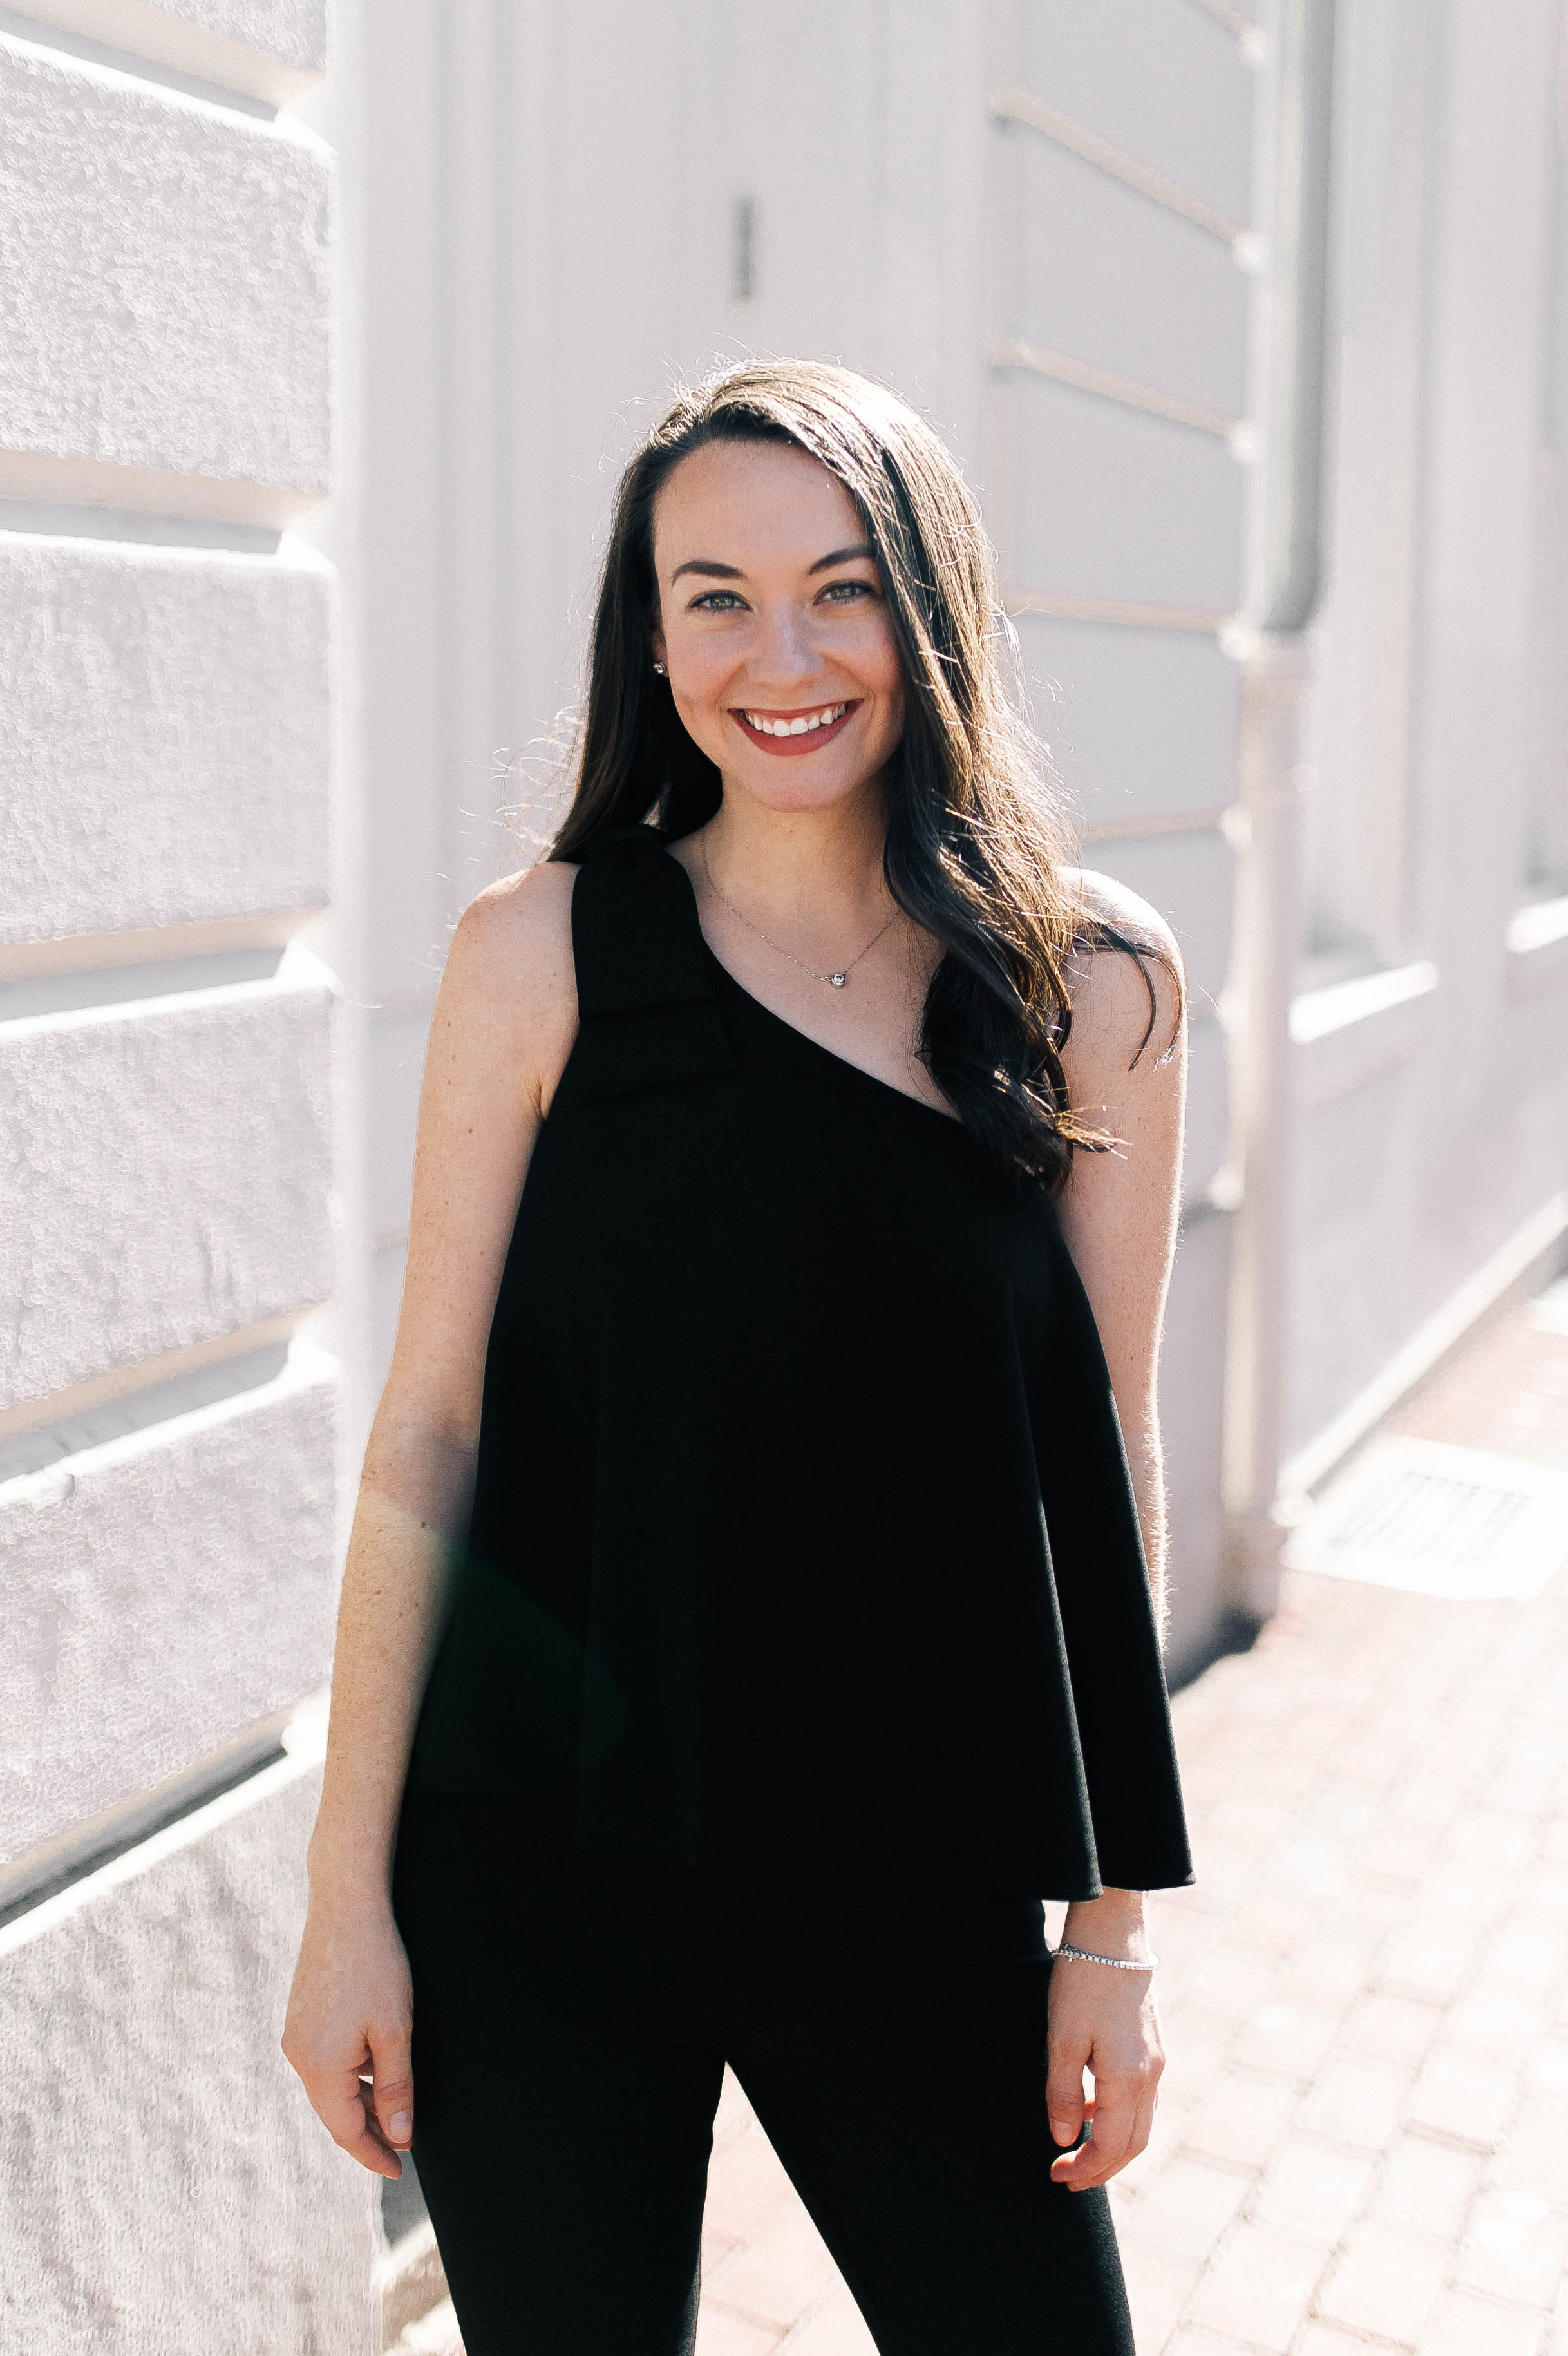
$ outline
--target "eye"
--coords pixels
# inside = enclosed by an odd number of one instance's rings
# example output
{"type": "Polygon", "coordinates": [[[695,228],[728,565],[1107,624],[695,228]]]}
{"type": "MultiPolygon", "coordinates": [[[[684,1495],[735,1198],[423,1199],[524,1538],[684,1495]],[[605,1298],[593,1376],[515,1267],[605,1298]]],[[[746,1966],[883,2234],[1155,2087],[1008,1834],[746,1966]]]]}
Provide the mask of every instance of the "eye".
{"type": "Polygon", "coordinates": [[[870,584],[861,581],[849,579],[830,584],[822,593],[818,602],[829,602],[845,605],[873,597],[876,594],[870,584]]]}
{"type": "Polygon", "coordinates": [[[743,602],[737,594],[727,590],[718,590],[701,594],[692,601],[690,610],[716,612],[742,609],[743,602]]]}

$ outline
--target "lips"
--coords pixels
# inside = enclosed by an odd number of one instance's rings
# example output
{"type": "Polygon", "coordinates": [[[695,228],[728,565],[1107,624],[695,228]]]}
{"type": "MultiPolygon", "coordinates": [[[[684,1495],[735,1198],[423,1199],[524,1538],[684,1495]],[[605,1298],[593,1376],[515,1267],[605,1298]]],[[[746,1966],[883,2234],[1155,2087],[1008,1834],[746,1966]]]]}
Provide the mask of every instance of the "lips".
{"type": "Polygon", "coordinates": [[[843,731],[859,708],[860,699],[816,705],[791,712],[778,712],[756,709],[731,708],[731,716],[745,736],[761,750],[773,755],[788,756],[808,754],[820,749],[843,731]]]}

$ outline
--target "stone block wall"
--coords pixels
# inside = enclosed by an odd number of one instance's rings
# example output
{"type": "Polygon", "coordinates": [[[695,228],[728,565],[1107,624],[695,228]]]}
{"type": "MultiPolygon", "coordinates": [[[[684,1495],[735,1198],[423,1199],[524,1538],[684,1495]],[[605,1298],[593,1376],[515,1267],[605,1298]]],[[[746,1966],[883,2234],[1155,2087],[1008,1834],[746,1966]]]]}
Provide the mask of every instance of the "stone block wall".
{"type": "Polygon", "coordinates": [[[313,89],[328,65],[330,28],[327,0],[42,0],[28,12],[39,21],[124,51],[136,64],[166,66],[212,83],[223,100],[249,96],[278,107],[313,89]]]}
{"type": "Polygon", "coordinates": [[[333,234],[331,161],[314,136],[5,35],[0,37],[0,105],[6,118],[5,334],[0,355],[0,497],[66,499],[263,525],[281,524],[325,494],[331,467],[328,266],[333,234]]]}
{"type": "MultiPolygon", "coordinates": [[[[138,1367],[321,1303],[331,1290],[333,1244],[329,1223],[331,976],[305,952],[293,951],[271,979],[181,991],[176,960],[156,969],[157,995],[12,1019],[0,1026],[0,1123],[9,1179],[0,1228],[18,1272],[14,1312],[0,1349],[0,1402],[43,1417],[53,1396],[115,1372],[134,1384],[138,1367]]],[[[121,989],[134,985],[136,968],[113,977],[121,989]]]]}
{"type": "Polygon", "coordinates": [[[0,951],[42,939],[277,917],[276,939],[326,896],[333,577],[309,550],[258,554],[14,530],[0,533],[0,757],[13,798],[0,882],[0,951]]]}
{"type": "Polygon", "coordinates": [[[337,1283],[336,978],[319,953],[331,883],[336,578],[289,530],[332,486],[334,160],[321,139],[278,109],[325,72],[328,27],[320,0],[47,0],[0,33],[0,2064],[8,2091],[1,2171],[5,2345],[41,2350],[338,2351],[370,2345],[377,2242],[372,2187],[324,2139],[277,2052],[313,1786],[303,1772],[279,1781],[280,1729],[328,1675],[339,1535],[339,1365],[323,1342],[337,1283]]]}
{"type": "Polygon", "coordinates": [[[43,2356],[374,2356],[377,2333],[367,2287],[373,2225],[371,2180],[342,2158],[296,2095],[270,2025],[304,1913],[302,1858],[319,1783],[306,1755],[283,1761],[103,1873],[84,1904],[67,1899],[0,1930],[0,2042],[8,2096],[0,2121],[0,2346],[43,2356]]]}

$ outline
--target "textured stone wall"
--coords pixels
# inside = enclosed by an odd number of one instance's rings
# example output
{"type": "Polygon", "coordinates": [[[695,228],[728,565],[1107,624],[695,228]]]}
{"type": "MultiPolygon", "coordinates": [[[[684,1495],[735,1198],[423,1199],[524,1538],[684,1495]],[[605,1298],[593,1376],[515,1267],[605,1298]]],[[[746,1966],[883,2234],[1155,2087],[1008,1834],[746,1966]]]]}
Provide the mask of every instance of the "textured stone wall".
{"type": "Polygon", "coordinates": [[[0,1664],[0,1708],[6,1745],[0,1794],[0,1869],[106,1812],[128,1794],[152,1788],[318,1687],[330,1668],[336,1557],[332,1360],[304,1352],[273,1380],[82,1450],[0,1484],[0,1550],[6,1563],[6,1642],[0,1664]]]}
{"type": "Polygon", "coordinates": [[[178,20],[263,54],[283,59],[310,73],[319,74],[326,64],[327,11],[325,0],[176,0],[176,5],[165,0],[155,13],[178,20]]]}
{"type": "Polygon", "coordinates": [[[6,124],[0,261],[0,497],[65,498],[263,523],[281,522],[325,493],[331,465],[328,273],[333,226],[331,159],[315,138],[286,122],[266,123],[0,34],[0,108],[6,124]]]}
{"type": "Polygon", "coordinates": [[[18,533],[0,534],[0,771],[6,779],[5,859],[0,866],[0,944],[304,909],[320,903],[325,889],[333,585],[329,572],[304,551],[296,558],[18,533]]]}
{"type": "Polygon", "coordinates": [[[206,75],[229,88],[282,101],[319,79],[327,65],[329,31],[327,0],[35,0],[27,14],[43,23],[83,34],[150,60],[186,68],[194,75],[206,75]]]}
{"type": "Polygon", "coordinates": [[[318,1339],[337,1288],[336,977],[318,953],[331,884],[335,574],[286,528],[328,491],[333,461],[333,161],[320,139],[273,108],[321,78],[328,50],[322,0],[46,0],[0,36],[0,2069],[7,2091],[0,2137],[0,2345],[57,2355],[369,2350],[374,2190],[319,2131],[277,2052],[315,1782],[264,1767],[227,1801],[202,1804],[276,1741],[276,1725],[329,1674],[339,1536],[339,1364],[318,1339]]]}
{"type": "Polygon", "coordinates": [[[0,1347],[0,1404],[38,1400],[88,1380],[321,1302],[331,1291],[329,994],[312,958],[302,987],[275,980],[0,1023],[0,1248],[18,1276],[0,1347]]]}
{"type": "Polygon", "coordinates": [[[373,2314],[366,2291],[376,2238],[373,2182],[325,2138],[277,2049],[288,1977],[304,1901],[301,1858],[316,1798],[316,1775],[289,1777],[293,1763],[259,1781],[250,1806],[214,1809],[196,1839],[160,1852],[147,1869],[105,1886],[22,1944],[0,1928],[0,2043],[7,2095],[0,2114],[0,2346],[24,2356],[373,2356],[373,2314]]]}

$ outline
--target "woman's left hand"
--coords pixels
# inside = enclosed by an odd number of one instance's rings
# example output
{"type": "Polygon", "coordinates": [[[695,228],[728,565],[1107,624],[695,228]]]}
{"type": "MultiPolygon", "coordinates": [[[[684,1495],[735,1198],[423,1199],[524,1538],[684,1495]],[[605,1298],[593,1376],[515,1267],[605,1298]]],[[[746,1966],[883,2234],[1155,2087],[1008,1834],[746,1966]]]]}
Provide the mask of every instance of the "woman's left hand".
{"type": "MultiPolygon", "coordinates": [[[[1092,2124],[1090,2139],[1052,2162],[1051,2179],[1078,2192],[1104,2183],[1146,2147],[1149,2138],[1164,2057],[1150,1972],[1115,1970],[1095,1963],[1068,1959],[1054,1965],[1049,1988],[1047,2110],[1053,2140],[1063,2146],[1075,2145],[1087,2118],[1092,2124]],[[1084,2097],[1084,2071],[1093,2081],[1093,2095],[1084,2097]]],[[[1109,1956],[1137,1957],[1148,1954],[1140,1902],[1133,1893],[1107,1892],[1103,1900],[1072,1909],[1064,1936],[1067,1944],[1109,1956]]]]}

